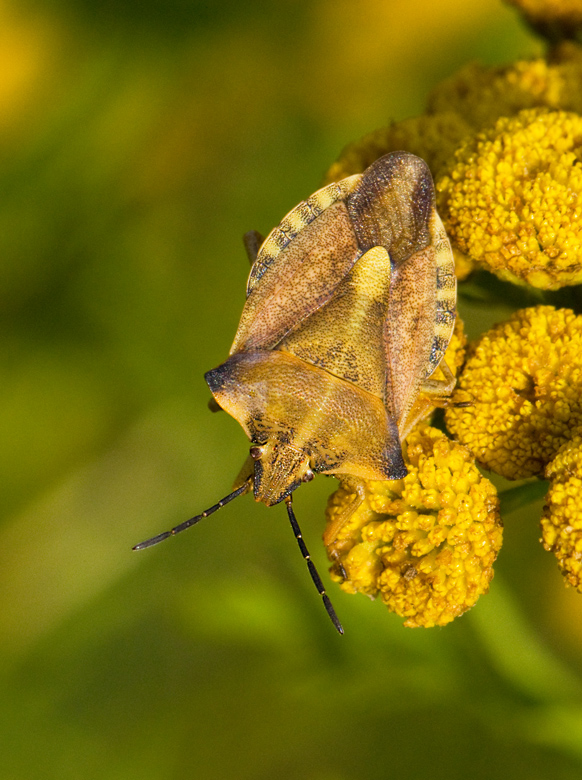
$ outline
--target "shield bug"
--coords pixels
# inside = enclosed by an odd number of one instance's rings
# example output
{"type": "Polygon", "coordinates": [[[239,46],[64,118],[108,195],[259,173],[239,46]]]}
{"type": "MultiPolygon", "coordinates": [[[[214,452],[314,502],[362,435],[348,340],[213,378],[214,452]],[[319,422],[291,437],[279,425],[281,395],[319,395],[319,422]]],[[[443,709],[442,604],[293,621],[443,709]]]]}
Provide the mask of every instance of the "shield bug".
{"type": "Polygon", "coordinates": [[[255,500],[270,506],[284,501],[291,524],[315,585],[338,632],[344,632],[307,550],[292,508],[292,492],[316,474],[341,476],[352,481],[356,498],[350,512],[326,532],[326,544],[332,541],[362,497],[362,480],[396,480],[407,475],[401,445],[412,426],[433,407],[449,396],[455,381],[442,359],[455,325],[456,285],[452,251],[434,204],[434,185],[426,162],[411,154],[396,151],[377,160],[365,171],[324,187],[296,206],[264,240],[254,231],[245,235],[245,246],[252,262],[244,308],[228,360],[204,375],[213,396],[213,408],[225,410],[241,424],[251,443],[249,455],[231,493],[206,511],[161,534],[137,545],[134,550],[149,547],[192,526],[241,494],[253,491],[255,500]],[[445,382],[429,379],[438,366],[445,372],[445,382]]]}

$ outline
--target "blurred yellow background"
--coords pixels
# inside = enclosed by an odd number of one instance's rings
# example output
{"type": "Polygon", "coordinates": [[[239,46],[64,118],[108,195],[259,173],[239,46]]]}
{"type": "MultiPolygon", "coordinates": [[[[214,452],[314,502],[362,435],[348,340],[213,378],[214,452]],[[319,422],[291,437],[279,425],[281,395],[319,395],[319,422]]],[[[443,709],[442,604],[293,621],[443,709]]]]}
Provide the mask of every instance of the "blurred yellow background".
{"type": "MultiPolygon", "coordinates": [[[[499,1],[305,0],[206,2],[199,0],[0,0],[0,402],[2,513],[0,532],[0,777],[4,780],[121,780],[256,779],[355,780],[371,778],[578,778],[582,769],[582,597],[564,589],[553,559],[538,544],[537,507],[510,522],[491,593],[472,612],[444,629],[407,630],[380,605],[328,588],[347,633],[337,637],[312,586],[281,506],[269,510],[244,497],[186,534],[152,550],[134,554],[132,545],[195,514],[226,494],[247,452],[247,441],[234,419],[209,413],[203,372],[225,360],[240,315],[248,267],[240,236],[253,227],[265,234],[300,200],[314,191],[344,144],[392,119],[418,114],[432,85],[472,58],[493,64],[541,52],[540,45],[499,1]]],[[[312,553],[327,580],[321,536],[325,500],[334,483],[321,477],[298,492],[295,507],[312,553]]]]}

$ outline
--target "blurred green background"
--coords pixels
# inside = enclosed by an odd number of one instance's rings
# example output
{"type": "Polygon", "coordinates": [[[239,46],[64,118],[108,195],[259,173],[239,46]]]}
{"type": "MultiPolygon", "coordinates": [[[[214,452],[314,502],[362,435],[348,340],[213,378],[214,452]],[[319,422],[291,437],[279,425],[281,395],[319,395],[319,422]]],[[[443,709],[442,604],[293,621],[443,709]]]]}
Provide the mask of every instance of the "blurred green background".
{"type": "MultiPolygon", "coordinates": [[[[232,418],[209,414],[203,373],[227,356],[243,302],[248,265],[240,237],[251,227],[266,233],[289,209],[315,189],[344,144],[392,119],[419,114],[429,88],[471,58],[494,64],[540,52],[540,45],[499,1],[305,0],[206,2],[199,0],[0,0],[0,401],[2,516],[0,531],[0,779],[5,780],[179,780],[193,778],[352,780],[372,778],[579,778],[582,768],[582,596],[564,588],[554,560],[538,543],[539,506],[506,516],[506,538],[491,591],[470,613],[443,629],[408,630],[381,605],[328,588],[347,633],[337,637],[310,581],[281,506],[268,510],[245,497],[177,539],[140,554],[130,546],[200,511],[227,493],[247,451],[246,438],[232,418]]],[[[298,491],[295,507],[313,555],[328,582],[321,538],[325,501],[334,484],[322,477],[298,491]]],[[[467,312],[473,336],[493,317],[490,311],[467,312]]]]}

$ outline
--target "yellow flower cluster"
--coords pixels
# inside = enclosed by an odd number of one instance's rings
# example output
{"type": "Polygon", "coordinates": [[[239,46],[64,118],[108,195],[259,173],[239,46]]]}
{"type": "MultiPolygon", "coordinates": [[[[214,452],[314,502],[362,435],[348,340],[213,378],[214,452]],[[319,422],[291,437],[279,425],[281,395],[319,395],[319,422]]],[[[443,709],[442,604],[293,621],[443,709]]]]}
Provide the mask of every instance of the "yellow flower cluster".
{"type": "MultiPolygon", "coordinates": [[[[472,459],[510,480],[544,476],[552,481],[542,520],[543,545],[554,552],[567,582],[582,590],[582,317],[570,309],[542,305],[518,311],[472,344],[452,400],[445,410],[446,425],[458,443],[425,426],[414,429],[403,446],[409,474],[403,481],[359,483],[345,479],[328,505],[328,537],[340,526],[339,534],[327,544],[333,575],[345,591],[380,595],[389,608],[406,618],[406,626],[445,624],[471,606],[488,585],[501,536],[494,489],[476,470],[472,459]]],[[[477,266],[487,269],[505,281],[552,291],[582,283],[582,44],[582,3],[578,0],[510,0],[552,44],[546,56],[498,67],[470,64],[432,90],[425,115],[393,123],[348,146],[327,174],[327,183],[362,171],[381,155],[403,149],[425,158],[436,182],[437,207],[454,249],[457,277],[461,281],[477,266]]],[[[456,373],[461,364],[465,343],[455,334],[446,361],[456,373]]],[[[415,419],[428,419],[436,400],[419,395],[415,419]]],[[[575,293],[569,298],[537,294],[538,299],[569,305],[575,293]]],[[[475,281],[487,293],[486,274],[475,281]]]]}
{"type": "Polygon", "coordinates": [[[387,127],[376,130],[345,147],[340,156],[326,174],[325,184],[362,171],[381,156],[391,151],[404,150],[422,157],[428,164],[435,178],[448,172],[455,151],[465,137],[493,123],[501,116],[512,116],[526,108],[542,107],[582,112],[582,49],[566,42],[556,49],[551,62],[543,58],[519,61],[506,66],[490,67],[472,63],[438,85],[429,96],[426,114],[392,123],[387,127]]]}
{"type": "Polygon", "coordinates": [[[437,185],[439,190],[438,207],[445,220],[449,237],[465,252],[505,279],[513,281],[525,281],[533,286],[551,289],[582,282],[582,170],[580,159],[582,151],[582,115],[560,111],[548,112],[543,109],[529,109],[511,118],[502,117],[489,129],[470,137],[458,150],[456,163],[447,177],[443,177],[437,185]]]}
{"type": "Polygon", "coordinates": [[[480,595],[487,592],[493,575],[492,565],[501,546],[502,531],[495,488],[477,469],[467,449],[451,441],[438,430],[424,425],[409,436],[404,454],[409,474],[399,482],[365,482],[365,500],[358,504],[350,482],[342,483],[329,500],[327,511],[328,524],[333,525],[339,516],[348,513],[348,518],[337,536],[328,546],[329,559],[335,561],[331,575],[347,593],[361,592],[372,597],[379,595],[390,610],[405,618],[406,627],[444,625],[474,605],[480,595]],[[356,508],[349,514],[350,505],[356,508]]]}
{"type": "Polygon", "coordinates": [[[580,237],[576,204],[580,185],[578,115],[582,110],[582,48],[566,41],[554,50],[551,60],[542,58],[517,62],[505,67],[485,67],[472,63],[438,86],[429,98],[428,113],[456,112],[473,127],[441,169],[442,175],[437,183],[440,194],[438,207],[461,264],[460,280],[468,260],[480,263],[504,279],[526,282],[538,287],[552,289],[582,281],[577,255],[580,237]],[[544,130],[544,124],[549,130],[541,145],[537,133],[544,130]]]}
{"type": "Polygon", "coordinates": [[[553,110],[582,112],[582,49],[568,42],[561,45],[553,52],[551,61],[545,58],[518,61],[505,66],[488,66],[472,63],[464,67],[457,73],[437,85],[428,98],[428,111],[432,114],[451,112],[461,114],[473,131],[482,129],[492,124],[501,117],[510,117],[527,108],[544,107],[553,110]]]}
{"type": "Polygon", "coordinates": [[[453,397],[454,402],[470,402],[468,407],[449,406],[446,412],[447,428],[468,448],[482,465],[512,480],[543,474],[545,466],[552,460],[562,445],[571,438],[573,428],[582,424],[582,317],[567,309],[556,309],[548,305],[516,311],[509,320],[496,326],[470,346],[468,359],[453,397]]]}
{"type": "Polygon", "coordinates": [[[431,169],[439,190],[438,209],[453,245],[458,277],[461,281],[480,263],[507,281],[524,282],[547,290],[582,282],[582,268],[577,259],[582,239],[578,198],[582,196],[582,162],[579,158],[582,103],[582,48],[566,40],[548,58],[520,61],[504,67],[468,66],[438,86],[430,96],[426,114],[391,124],[348,146],[327,173],[326,183],[362,171],[377,158],[391,151],[405,150],[423,157],[431,169]]]}
{"type": "Polygon", "coordinates": [[[575,435],[560,449],[552,462],[548,465],[545,475],[551,482],[541,522],[543,543],[546,550],[554,552],[567,584],[573,586],[582,592],[582,508],[580,499],[582,491],[582,435],[575,435]]]}

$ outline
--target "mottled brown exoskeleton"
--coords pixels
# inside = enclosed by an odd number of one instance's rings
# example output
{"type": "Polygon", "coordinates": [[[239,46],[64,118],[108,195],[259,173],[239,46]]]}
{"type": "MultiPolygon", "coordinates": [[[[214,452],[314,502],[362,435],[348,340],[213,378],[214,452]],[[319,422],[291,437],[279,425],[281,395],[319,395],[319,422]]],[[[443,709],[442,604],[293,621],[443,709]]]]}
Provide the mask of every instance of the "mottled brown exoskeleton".
{"type": "MultiPolygon", "coordinates": [[[[343,631],[305,546],[292,507],[291,492],[317,474],[342,476],[353,482],[357,503],[362,500],[362,480],[394,480],[406,476],[401,444],[419,418],[450,395],[455,380],[442,359],[454,329],[456,288],[452,250],[435,207],[433,182],[426,162],[411,154],[397,151],[378,159],[364,172],[323,188],[295,207],[263,242],[254,231],[244,237],[252,265],[247,287],[247,298],[228,360],[205,375],[215,403],[239,421],[251,442],[250,454],[231,494],[205,512],[136,547],[142,549],[183,530],[252,488],[255,499],[269,506],[285,501],[293,529],[320,594],[337,629],[343,631]],[[447,380],[438,382],[429,378],[439,365],[447,380]]],[[[353,509],[326,531],[326,543],[330,545],[353,509]]]]}

